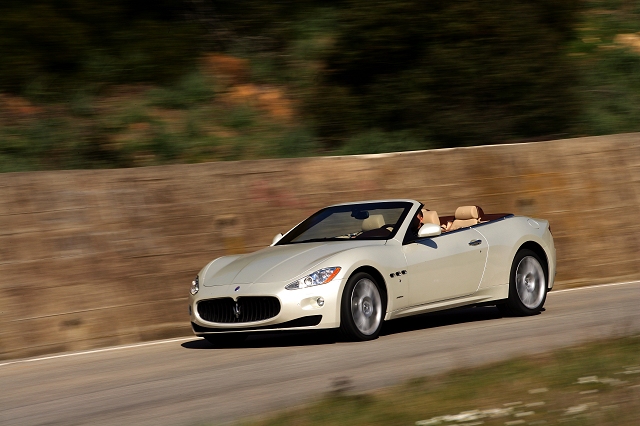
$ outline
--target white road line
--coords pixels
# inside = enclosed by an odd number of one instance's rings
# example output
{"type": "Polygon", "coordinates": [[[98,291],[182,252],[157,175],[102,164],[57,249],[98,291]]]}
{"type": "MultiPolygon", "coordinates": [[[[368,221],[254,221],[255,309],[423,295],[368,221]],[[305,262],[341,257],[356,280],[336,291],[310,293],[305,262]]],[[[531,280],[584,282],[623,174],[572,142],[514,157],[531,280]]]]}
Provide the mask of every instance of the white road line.
{"type": "Polygon", "coordinates": [[[630,282],[625,282],[605,284],[596,285],[580,287],[566,289],[560,290],[552,290],[547,294],[552,295],[558,293],[568,292],[580,290],[584,290],[600,288],[605,287],[619,286],[633,284],[640,284],[640,281],[628,281],[630,282]]]}
{"type": "Polygon", "coordinates": [[[168,343],[172,343],[196,339],[196,336],[190,336],[192,337],[178,338],[147,342],[136,344],[118,346],[99,349],[76,352],[33,358],[21,359],[0,363],[0,367],[13,364],[34,362],[60,358],[91,354],[111,351],[143,347],[168,343]]]}
{"type": "MultiPolygon", "coordinates": [[[[22,363],[27,363],[47,360],[77,356],[105,352],[128,349],[150,346],[168,343],[180,342],[190,340],[197,338],[195,335],[190,337],[178,338],[147,342],[136,344],[126,345],[92,350],[76,352],[33,358],[21,359],[0,363],[0,367],[10,365],[22,363]]],[[[640,281],[632,281],[626,282],[604,284],[551,291],[548,295],[573,291],[584,290],[606,287],[619,286],[633,284],[640,284],[640,281]]]]}

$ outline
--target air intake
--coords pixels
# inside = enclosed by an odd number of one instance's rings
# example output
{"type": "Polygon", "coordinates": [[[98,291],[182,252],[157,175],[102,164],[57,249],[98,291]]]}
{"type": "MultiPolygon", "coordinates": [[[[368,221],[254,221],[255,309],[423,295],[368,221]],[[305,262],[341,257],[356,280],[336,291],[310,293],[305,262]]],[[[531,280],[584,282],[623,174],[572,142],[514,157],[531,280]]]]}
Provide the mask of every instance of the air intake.
{"type": "Polygon", "coordinates": [[[277,298],[265,296],[266,297],[239,297],[236,302],[231,298],[223,298],[204,300],[199,302],[197,306],[198,313],[201,318],[206,321],[218,323],[243,323],[260,321],[272,318],[278,315],[280,311],[280,303],[277,298]]]}

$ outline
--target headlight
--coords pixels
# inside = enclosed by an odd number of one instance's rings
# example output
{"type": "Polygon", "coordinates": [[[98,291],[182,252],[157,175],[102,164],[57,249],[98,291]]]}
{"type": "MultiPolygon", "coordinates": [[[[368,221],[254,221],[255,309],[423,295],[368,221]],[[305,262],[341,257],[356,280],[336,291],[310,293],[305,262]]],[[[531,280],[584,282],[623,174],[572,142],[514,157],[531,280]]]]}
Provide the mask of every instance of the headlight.
{"type": "Polygon", "coordinates": [[[318,270],[287,285],[285,288],[289,290],[293,290],[305,288],[324,284],[328,283],[334,279],[336,275],[340,272],[341,268],[339,267],[329,267],[318,270]]]}
{"type": "Polygon", "coordinates": [[[195,279],[195,280],[192,281],[190,291],[191,295],[195,295],[199,290],[199,276],[197,275],[195,279]]]}

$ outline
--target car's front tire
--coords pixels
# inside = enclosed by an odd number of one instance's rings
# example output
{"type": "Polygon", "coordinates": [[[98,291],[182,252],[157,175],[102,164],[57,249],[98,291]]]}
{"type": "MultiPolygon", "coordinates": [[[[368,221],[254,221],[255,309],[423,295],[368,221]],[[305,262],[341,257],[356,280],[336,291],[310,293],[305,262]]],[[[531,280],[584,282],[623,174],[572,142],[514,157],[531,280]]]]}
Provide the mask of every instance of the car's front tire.
{"type": "Polygon", "coordinates": [[[341,324],[340,329],[342,333],[348,340],[363,341],[376,339],[379,335],[382,325],[386,305],[381,291],[379,285],[372,276],[363,272],[354,274],[350,277],[343,291],[341,305],[341,324]]]}
{"type": "Polygon", "coordinates": [[[497,306],[504,314],[520,316],[533,315],[541,311],[546,300],[547,290],[547,272],[546,265],[535,252],[527,249],[519,250],[514,259],[511,270],[509,288],[509,296],[507,300],[497,306]]]}

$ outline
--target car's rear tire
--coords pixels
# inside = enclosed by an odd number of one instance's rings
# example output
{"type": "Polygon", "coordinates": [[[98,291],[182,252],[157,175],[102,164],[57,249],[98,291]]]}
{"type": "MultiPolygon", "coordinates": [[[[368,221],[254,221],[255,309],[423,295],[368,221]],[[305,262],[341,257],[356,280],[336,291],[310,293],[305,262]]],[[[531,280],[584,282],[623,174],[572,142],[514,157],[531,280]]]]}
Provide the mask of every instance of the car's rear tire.
{"type": "Polygon", "coordinates": [[[506,315],[524,316],[537,314],[541,311],[546,300],[548,276],[546,265],[535,252],[527,249],[523,249],[518,251],[513,261],[510,274],[509,291],[509,296],[507,300],[497,305],[501,312],[506,315]]]}
{"type": "Polygon", "coordinates": [[[212,346],[217,347],[231,347],[236,346],[246,340],[248,336],[247,333],[227,333],[225,334],[212,334],[204,335],[204,337],[212,346]]]}
{"type": "Polygon", "coordinates": [[[363,272],[354,274],[350,277],[343,291],[341,303],[341,323],[340,330],[342,334],[347,340],[356,341],[363,341],[376,339],[379,335],[384,317],[385,309],[386,305],[383,292],[381,291],[380,286],[372,276],[363,272]]]}

